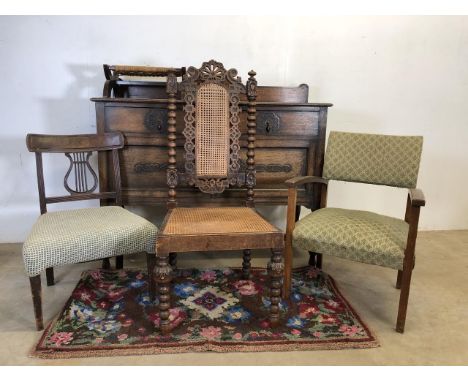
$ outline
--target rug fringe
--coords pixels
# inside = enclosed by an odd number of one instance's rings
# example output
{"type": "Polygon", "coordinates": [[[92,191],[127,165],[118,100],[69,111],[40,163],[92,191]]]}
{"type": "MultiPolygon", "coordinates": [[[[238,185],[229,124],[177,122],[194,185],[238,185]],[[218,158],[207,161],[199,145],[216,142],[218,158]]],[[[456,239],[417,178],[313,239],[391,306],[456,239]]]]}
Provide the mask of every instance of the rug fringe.
{"type": "Polygon", "coordinates": [[[99,357],[147,355],[173,354],[203,352],[227,353],[236,352],[273,352],[296,351],[335,350],[376,348],[381,346],[376,340],[358,343],[326,343],[302,344],[254,345],[256,346],[243,345],[225,345],[207,344],[191,346],[164,348],[154,346],[142,349],[126,349],[94,350],[83,350],[77,351],[69,350],[57,352],[56,350],[35,350],[29,355],[32,357],[46,359],[65,359],[76,358],[99,357]]]}

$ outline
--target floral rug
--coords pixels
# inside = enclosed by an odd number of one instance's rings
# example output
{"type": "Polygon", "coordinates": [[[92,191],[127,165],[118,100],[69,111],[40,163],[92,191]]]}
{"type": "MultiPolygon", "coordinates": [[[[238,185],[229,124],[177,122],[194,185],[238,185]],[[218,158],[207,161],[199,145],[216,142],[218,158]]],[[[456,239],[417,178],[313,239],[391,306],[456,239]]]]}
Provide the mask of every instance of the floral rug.
{"type": "Polygon", "coordinates": [[[241,270],[227,268],[202,270],[194,269],[178,270],[172,284],[172,307],[170,317],[173,329],[169,335],[162,335],[159,330],[158,300],[152,301],[148,294],[146,273],[138,270],[94,270],[85,272],[59,316],[49,324],[32,353],[33,356],[44,358],[65,358],[101,356],[171,353],[203,351],[229,352],[238,351],[249,352],[357,348],[367,348],[379,346],[376,339],[338,290],[332,278],[323,272],[306,268],[295,270],[293,274],[293,287],[290,302],[282,301],[280,305],[281,317],[279,326],[271,327],[268,319],[270,302],[268,296],[269,280],[265,269],[252,269],[251,280],[241,280],[241,270]]]}

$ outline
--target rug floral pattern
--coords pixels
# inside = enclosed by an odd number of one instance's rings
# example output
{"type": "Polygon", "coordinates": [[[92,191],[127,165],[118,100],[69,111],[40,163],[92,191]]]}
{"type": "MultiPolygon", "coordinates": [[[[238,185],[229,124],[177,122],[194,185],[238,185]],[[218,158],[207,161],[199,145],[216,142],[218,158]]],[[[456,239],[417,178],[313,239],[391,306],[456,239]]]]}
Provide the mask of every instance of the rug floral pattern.
{"type": "Polygon", "coordinates": [[[172,285],[172,308],[170,312],[170,319],[173,330],[169,335],[162,335],[159,330],[158,300],[151,301],[147,289],[147,275],[139,270],[122,270],[118,271],[94,270],[85,272],[59,317],[49,325],[35,349],[34,355],[48,358],[99,355],[114,354],[146,354],[172,352],[205,351],[258,351],[357,348],[378,346],[374,337],[339,292],[330,276],[314,269],[298,269],[293,274],[293,284],[290,302],[282,301],[280,305],[281,319],[279,326],[271,327],[269,320],[268,276],[264,269],[253,269],[251,280],[242,280],[240,270],[227,268],[206,270],[188,269],[178,271],[172,285]]]}

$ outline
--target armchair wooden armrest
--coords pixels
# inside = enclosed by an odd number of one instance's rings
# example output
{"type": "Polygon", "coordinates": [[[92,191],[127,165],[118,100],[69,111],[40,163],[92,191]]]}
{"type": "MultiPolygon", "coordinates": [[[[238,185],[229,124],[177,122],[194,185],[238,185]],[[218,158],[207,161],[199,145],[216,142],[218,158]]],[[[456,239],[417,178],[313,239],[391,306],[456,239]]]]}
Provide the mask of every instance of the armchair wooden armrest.
{"type": "Polygon", "coordinates": [[[321,177],[313,176],[300,176],[288,180],[285,182],[288,187],[288,196],[287,221],[285,239],[286,245],[284,258],[285,264],[285,268],[283,288],[283,298],[289,298],[291,287],[292,257],[293,255],[292,242],[292,236],[296,220],[297,187],[304,184],[315,183],[322,187],[321,194],[320,208],[325,208],[326,203],[328,180],[321,177]]]}
{"type": "Polygon", "coordinates": [[[289,189],[290,188],[294,188],[300,185],[311,183],[320,183],[326,185],[328,185],[328,180],[321,177],[313,176],[300,176],[288,180],[286,181],[285,182],[289,189]]]}
{"type": "Polygon", "coordinates": [[[411,206],[416,207],[418,207],[425,206],[426,200],[425,202],[425,197],[422,191],[422,190],[415,188],[408,190],[409,194],[408,193],[410,200],[411,206]]]}

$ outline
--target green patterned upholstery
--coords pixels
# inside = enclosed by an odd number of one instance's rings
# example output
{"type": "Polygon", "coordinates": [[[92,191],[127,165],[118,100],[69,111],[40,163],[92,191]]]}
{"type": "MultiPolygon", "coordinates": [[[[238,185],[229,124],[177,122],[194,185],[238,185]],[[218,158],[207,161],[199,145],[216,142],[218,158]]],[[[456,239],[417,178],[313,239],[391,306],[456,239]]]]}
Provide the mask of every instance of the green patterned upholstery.
{"type": "Polygon", "coordinates": [[[297,223],[293,232],[293,246],[313,252],[340,257],[364,263],[379,265],[385,267],[402,270],[404,254],[408,232],[408,224],[402,220],[377,214],[372,212],[334,208],[323,208],[309,214],[297,223]]]}
{"type": "Polygon", "coordinates": [[[55,212],[48,212],[40,216],[23,246],[23,256],[27,273],[30,277],[38,275],[47,268],[68,264],[72,264],[109,257],[143,252],[154,253],[157,227],[145,219],[120,207],[114,206],[108,207],[88,208],[55,212]]]}
{"type": "Polygon", "coordinates": [[[423,141],[423,137],[417,136],[399,136],[351,133],[332,131],[329,137],[325,157],[323,177],[329,179],[385,185],[406,188],[412,188],[416,187],[423,141]]]}

